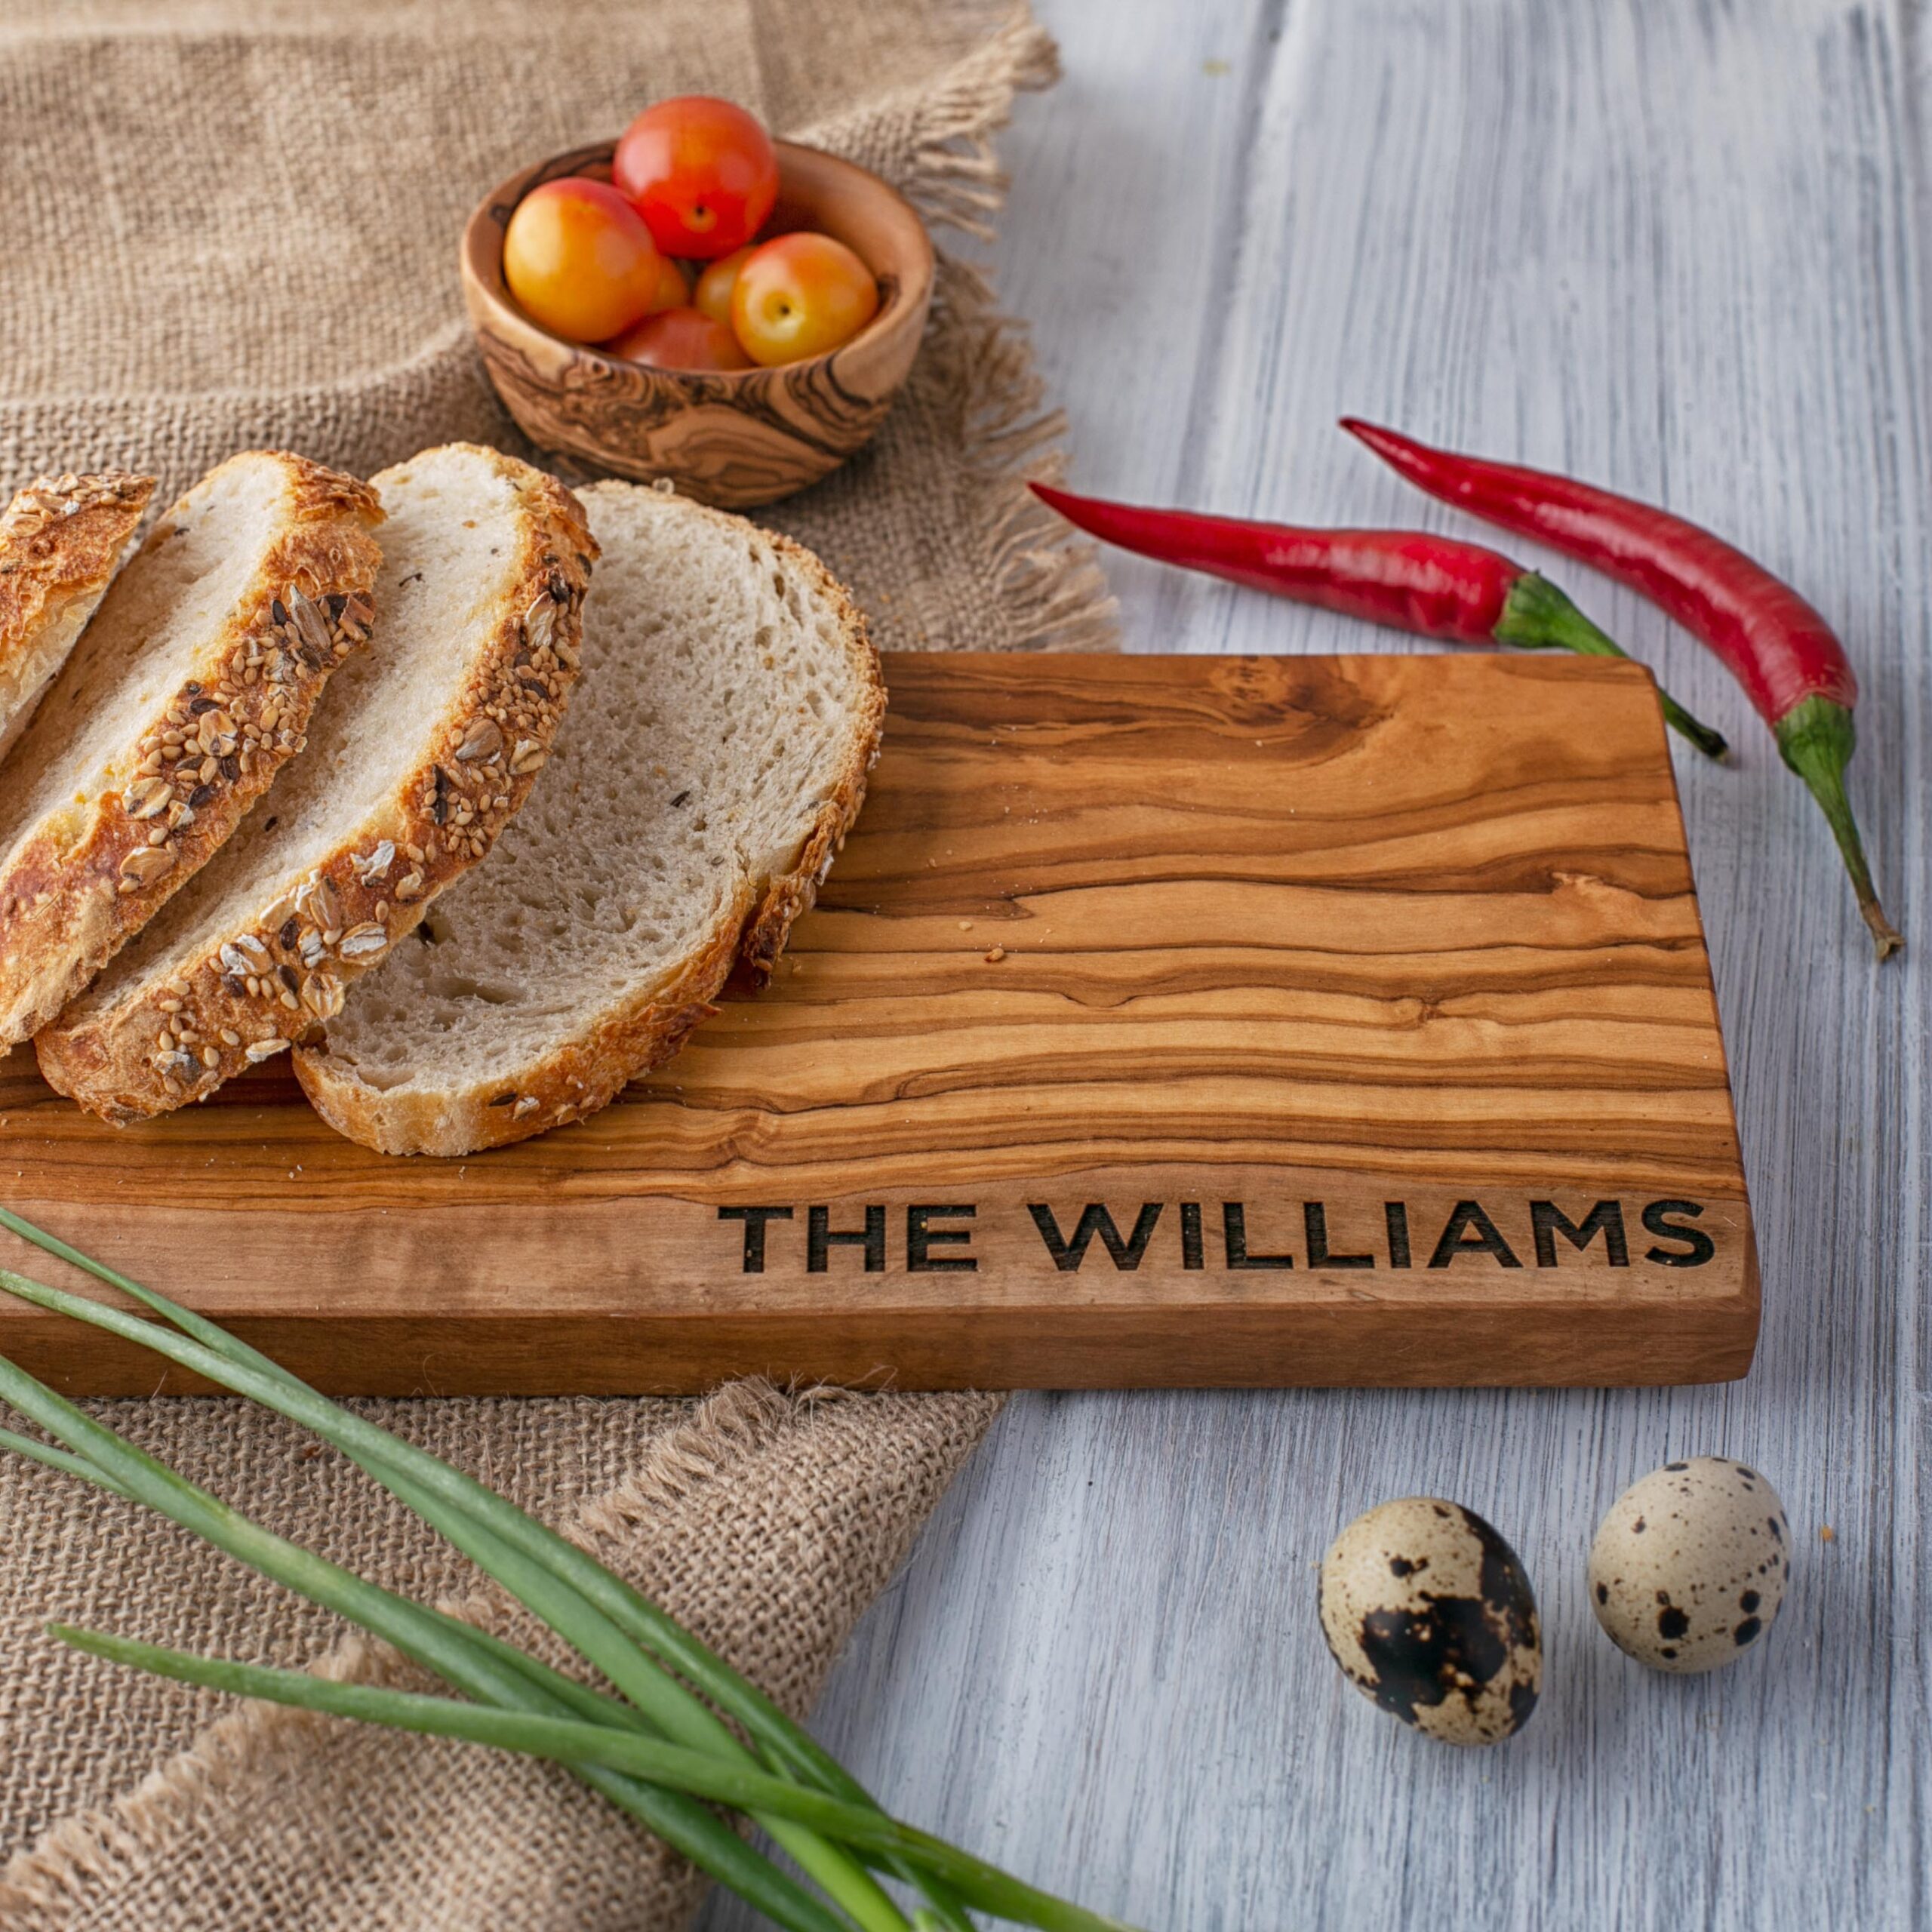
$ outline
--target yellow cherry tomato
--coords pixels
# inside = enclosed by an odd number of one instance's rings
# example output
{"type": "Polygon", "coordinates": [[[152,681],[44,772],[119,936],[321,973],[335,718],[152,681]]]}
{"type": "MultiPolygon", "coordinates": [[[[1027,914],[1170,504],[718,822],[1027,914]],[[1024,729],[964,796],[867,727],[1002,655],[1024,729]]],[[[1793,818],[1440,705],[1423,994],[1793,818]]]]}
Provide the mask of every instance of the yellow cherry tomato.
{"type": "Polygon", "coordinates": [[[663,260],[644,221],[622,194],[607,183],[580,177],[564,177],[544,183],[525,196],[512,214],[504,238],[503,269],[506,282],[515,300],[538,325],[570,340],[595,343],[620,333],[649,312],[659,288],[663,260]]]}
{"type": "Polygon", "coordinates": [[[670,257],[660,254],[660,269],[658,283],[648,314],[655,314],[668,309],[690,306],[692,300],[691,286],[685,268],[670,257]]]}
{"type": "Polygon", "coordinates": [[[655,367],[691,371],[743,370],[754,366],[728,328],[692,307],[681,306],[653,313],[607,346],[609,353],[655,367]]]}
{"type": "Polygon", "coordinates": [[[728,328],[732,323],[732,295],[740,269],[755,251],[755,246],[747,245],[706,265],[698,278],[692,302],[701,312],[728,328]]]}
{"type": "Polygon", "coordinates": [[[732,296],[732,325],[739,343],[755,361],[767,365],[789,362],[832,350],[851,338],[871,320],[880,306],[875,278],[852,250],[829,236],[811,231],[783,235],[758,247],[738,270],[732,296]]]}

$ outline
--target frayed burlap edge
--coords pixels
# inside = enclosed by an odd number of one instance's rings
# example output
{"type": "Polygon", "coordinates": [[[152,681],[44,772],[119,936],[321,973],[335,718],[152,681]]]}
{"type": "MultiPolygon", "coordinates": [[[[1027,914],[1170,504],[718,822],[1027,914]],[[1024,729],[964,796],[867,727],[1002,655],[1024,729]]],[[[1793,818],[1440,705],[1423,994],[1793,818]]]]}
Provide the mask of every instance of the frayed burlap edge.
{"type": "MultiPolygon", "coordinates": [[[[251,1701],[206,1727],[188,1747],[109,1804],[61,1821],[0,1871],[0,1921],[12,1932],[54,1932],[144,1861],[186,1841],[213,1822],[227,1793],[288,1761],[291,1747],[337,1721],[319,1714],[251,1701]]],[[[620,1483],[581,1506],[563,1532],[620,1574],[654,1530],[654,1514],[708,1484],[729,1481],[734,1466],[809,1426],[826,1404],[867,1398],[828,1387],[790,1396],[755,1378],[728,1385],[700,1403],[688,1419],[654,1441],[638,1466],[620,1483]]],[[[403,1661],[387,1644],[351,1634],[309,1666],[315,1675],[337,1681],[385,1682],[402,1673],[403,1661]]],[[[503,1592],[488,1585],[437,1606],[483,1629],[496,1631],[518,1614],[503,1592]]],[[[976,1441],[1002,1404],[1003,1397],[931,1398],[968,1404],[969,1434],[976,1441]]]]}
{"type": "Polygon", "coordinates": [[[980,512],[975,534],[991,562],[1002,609],[1013,620],[1009,648],[1046,651],[1103,651],[1118,648],[1118,610],[1091,543],[1069,538],[1067,525],[1026,487],[1031,480],[1058,483],[1066,474],[1063,413],[1043,410],[1044,383],[1033,363],[1024,325],[994,312],[992,293],[982,276],[964,265],[951,264],[962,286],[952,313],[970,340],[968,351],[974,371],[970,388],[968,466],[980,512]]]}
{"type": "MultiPolygon", "coordinates": [[[[949,286],[941,325],[961,331],[969,472],[983,510],[979,529],[1004,609],[1014,615],[1017,647],[1066,651],[1117,648],[1117,609],[1092,544],[1072,537],[1066,525],[1026,488],[1028,481],[1060,481],[1066,474],[1064,411],[1044,408],[1045,385],[1033,360],[1027,325],[998,312],[991,284],[974,268],[949,258],[949,286]]],[[[935,127],[921,147],[912,198],[931,220],[988,240],[1008,184],[992,149],[992,135],[1009,120],[1014,94],[1049,88],[1061,75],[1057,45],[1023,8],[958,66],[927,103],[935,127]]]]}
{"type": "MultiPolygon", "coordinates": [[[[998,311],[992,284],[977,267],[941,250],[930,343],[932,366],[946,368],[958,388],[965,484],[974,538],[1011,627],[1001,641],[1007,648],[1067,651],[1117,648],[1117,608],[1091,544],[1077,537],[1026,487],[1029,481],[1058,481],[1066,472],[1064,412],[1044,406],[1045,385],[1033,361],[1027,325],[998,311]]],[[[930,224],[989,242],[1009,184],[994,152],[993,137],[1009,122],[1016,94],[1050,88],[1061,75],[1057,45],[1023,5],[935,85],[913,90],[920,128],[914,162],[901,188],[930,224]]],[[[842,148],[843,116],[806,131],[805,138],[842,148]]],[[[875,101],[849,118],[878,110],[875,101]]]]}

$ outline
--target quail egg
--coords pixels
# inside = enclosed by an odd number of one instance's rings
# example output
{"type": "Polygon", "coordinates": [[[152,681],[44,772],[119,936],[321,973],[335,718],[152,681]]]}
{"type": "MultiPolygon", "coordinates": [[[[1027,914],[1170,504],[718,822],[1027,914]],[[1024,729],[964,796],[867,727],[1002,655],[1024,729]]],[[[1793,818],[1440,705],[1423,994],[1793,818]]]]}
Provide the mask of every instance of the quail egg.
{"type": "Polygon", "coordinates": [[[1669,1672],[1700,1672],[1730,1663],[1762,1638],[1777,1614],[1789,1574],[1789,1531],[1784,1509],[1770,1484],[1753,1469],[1725,1458],[1703,1457],[1669,1463],[1638,1481],[1620,1496],[1600,1524],[1589,1558],[1589,1595],[1598,1623],[1617,1646],[1647,1666],[1669,1672]]]}
{"type": "Polygon", "coordinates": [[[1513,1551],[1491,1525],[1459,1504],[1422,1497],[1388,1501],[1355,1518],[1333,1543],[1321,1567],[1320,1617],[1331,1654],[1352,1683],[1383,1709],[1440,1742],[1462,1746],[1494,1744],[1517,1731],[1534,1710],[1540,1687],[1543,1663],[1539,1622],[1531,1585],[1513,1551]]]}

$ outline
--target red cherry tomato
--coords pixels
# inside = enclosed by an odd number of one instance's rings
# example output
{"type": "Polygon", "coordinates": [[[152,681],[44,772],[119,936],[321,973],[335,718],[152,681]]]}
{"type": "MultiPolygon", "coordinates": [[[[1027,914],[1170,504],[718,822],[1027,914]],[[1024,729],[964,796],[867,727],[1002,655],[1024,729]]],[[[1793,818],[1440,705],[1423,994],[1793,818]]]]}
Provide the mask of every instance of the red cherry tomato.
{"type": "Polygon", "coordinates": [[[709,260],[728,254],[749,240],[769,217],[778,189],[778,164],[771,137],[755,117],[733,103],[709,97],[689,95],[659,102],[636,117],[617,145],[612,168],[614,183],[637,207],[661,250],[680,256],[709,260]]]}
{"type": "Polygon", "coordinates": [[[644,220],[621,194],[606,183],[580,177],[564,177],[542,184],[525,197],[512,214],[504,237],[503,272],[510,293],[539,325],[575,341],[598,341],[619,333],[648,312],[659,282],[662,259],[644,220]]]}
{"type": "Polygon", "coordinates": [[[697,278],[693,302],[701,312],[729,328],[732,321],[732,294],[740,269],[756,250],[748,245],[707,264],[697,278]]]}
{"type": "Polygon", "coordinates": [[[851,249],[829,236],[809,231],[783,235],[760,246],[739,269],[733,292],[733,328],[737,340],[752,359],[764,365],[789,362],[834,349],[856,334],[876,314],[880,302],[875,276],[851,249]]]}
{"type": "Polygon", "coordinates": [[[658,281],[648,312],[654,314],[672,308],[691,306],[692,300],[691,283],[684,268],[667,256],[660,255],[660,266],[658,281]]]}
{"type": "Polygon", "coordinates": [[[743,370],[755,366],[729,329],[694,308],[681,306],[649,315],[606,346],[611,354],[655,367],[688,371],[743,370]]]}

